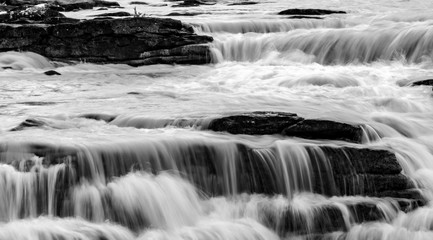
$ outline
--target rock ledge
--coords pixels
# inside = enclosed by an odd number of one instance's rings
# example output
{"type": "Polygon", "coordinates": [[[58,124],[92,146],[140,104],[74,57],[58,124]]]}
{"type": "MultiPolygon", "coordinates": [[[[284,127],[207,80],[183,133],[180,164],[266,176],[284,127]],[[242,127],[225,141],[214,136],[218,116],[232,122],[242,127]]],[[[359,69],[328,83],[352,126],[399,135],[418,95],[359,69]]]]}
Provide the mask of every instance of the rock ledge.
{"type": "Polygon", "coordinates": [[[0,24],[0,52],[11,51],[28,51],[40,54],[53,60],[68,61],[80,61],[100,63],[124,63],[134,65],[154,64],[158,63],[205,64],[211,62],[209,47],[203,44],[211,42],[213,38],[206,36],[201,36],[194,34],[192,27],[177,20],[170,19],[144,18],[106,19],[100,20],[96,19],[76,22],[76,23],[42,24],[28,24],[24,25],[10,24],[0,24]]]}

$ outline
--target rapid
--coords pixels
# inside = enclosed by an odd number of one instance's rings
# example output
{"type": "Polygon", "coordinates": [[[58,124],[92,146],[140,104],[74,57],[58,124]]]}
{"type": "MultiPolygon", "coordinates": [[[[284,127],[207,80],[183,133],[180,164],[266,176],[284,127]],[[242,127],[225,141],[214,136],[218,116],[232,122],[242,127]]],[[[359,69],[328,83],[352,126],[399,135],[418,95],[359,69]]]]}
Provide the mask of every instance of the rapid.
{"type": "MultiPolygon", "coordinates": [[[[433,239],[433,102],[431,86],[410,86],[415,80],[433,79],[433,2],[420,0],[288,1],[257,0],[257,5],[228,5],[238,0],[217,0],[216,4],[187,8],[172,8],[173,2],[149,0],[150,5],[134,5],[125,0],[119,0],[125,11],[144,13],[149,16],[163,17],[172,12],[190,12],[198,15],[172,17],[192,25],[197,33],[212,36],[212,63],[205,65],[159,65],[132,67],[127,65],[54,62],[34,53],[0,52],[0,240],[57,240],[61,239],[88,240],[145,240],[154,239],[205,240],[342,239],[354,240],[387,239],[433,239]],[[334,195],[326,149],[339,147],[384,149],[394,153],[406,176],[410,177],[426,201],[425,205],[407,213],[400,210],[396,199],[363,196],[365,186],[358,184],[344,194],[334,195]],[[323,119],[365,126],[361,144],[334,140],[314,140],[276,135],[237,135],[206,130],[210,121],[218,117],[254,111],[291,112],[305,118],[323,119]],[[347,11],[347,14],[324,15],[322,19],[293,19],[275,13],[289,8],[318,8],[347,11]],[[380,220],[362,223],[357,222],[351,207],[359,203],[374,207],[381,216],[380,220]],[[9,131],[25,121],[38,124],[19,131],[9,131]],[[53,68],[60,76],[47,76],[42,73],[53,68]],[[318,192],[314,185],[319,177],[323,188],[318,192]],[[314,169],[318,166],[323,170],[318,176],[314,169]],[[269,182],[262,181],[264,175],[269,182]]],[[[92,10],[64,13],[70,17],[86,18],[92,10]]]]}

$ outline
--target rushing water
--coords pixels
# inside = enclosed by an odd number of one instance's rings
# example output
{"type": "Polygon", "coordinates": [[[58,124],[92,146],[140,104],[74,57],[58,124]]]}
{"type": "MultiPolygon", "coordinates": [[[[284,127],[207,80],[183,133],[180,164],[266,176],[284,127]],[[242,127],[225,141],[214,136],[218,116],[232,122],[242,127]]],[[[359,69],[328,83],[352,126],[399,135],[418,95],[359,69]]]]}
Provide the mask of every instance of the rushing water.
{"type": "MultiPolygon", "coordinates": [[[[120,1],[125,10],[160,17],[172,12],[190,12],[200,14],[176,18],[192,24],[198,33],[214,36],[212,49],[214,64],[200,66],[164,65],[133,67],[122,65],[66,64],[50,61],[34,53],[0,52],[0,79],[0,239],[56,239],[135,239],[242,240],[303,239],[318,237],[330,239],[432,239],[433,210],[429,202],[433,197],[433,115],[432,88],[426,86],[408,87],[412,81],[433,78],[433,2],[424,0],[382,1],[357,0],[351,1],[271,1],[257,0],[259,4],[228,6],[235,1],[218,1],[216,5],[190,8],[172,8],[173,2],[150,0],[154,6],[130,5],[128,1],[120,1]],[[330,166],[320,146],[344,146],[386,149],[396,153],[404,174],[414,179],[428,201],[426,206],[409,213],[400,212],[394,199],[357,196],[332,196],[332,182],[326,174],[318,177],[330,187],[321,191],[326,195],[314,194],[312,165],[319,164],[326,170],[330,166]],[[363,125],[366,131],[362,144],[269,136],[234,135],[204,131],[212,117],[249,111],[273,111],[292,112],[306,118],[316,118],[363,125]],[[290,19],[275,13],[289,8],[321,8],[348,11],[348,14],[329,15],[321,19],[290,19]],[[382,220],[358,225],[349,207],[360,202],[376,206],[382,215],[382,220]],[[8,131],[27,119],[42,125],[21,131],[8,131]],[[261,172],[244,162],[245,147],[251,149],[250,153],[261,172]],[[111,123],[86,117],[82,114],[105,114],[105,118],[116,117],[111,123]],[[47,76],[42,73],[53,68],[62,76],[47,76]],[[329,231],[321,232],[316,221],[324,223],[329,231]],[[265,174],[270,182],[260,182],[257,174],[265,174]]],[[[67,14],[72,17],[84,18],[94,13],[87,10],[67,14]]]]}

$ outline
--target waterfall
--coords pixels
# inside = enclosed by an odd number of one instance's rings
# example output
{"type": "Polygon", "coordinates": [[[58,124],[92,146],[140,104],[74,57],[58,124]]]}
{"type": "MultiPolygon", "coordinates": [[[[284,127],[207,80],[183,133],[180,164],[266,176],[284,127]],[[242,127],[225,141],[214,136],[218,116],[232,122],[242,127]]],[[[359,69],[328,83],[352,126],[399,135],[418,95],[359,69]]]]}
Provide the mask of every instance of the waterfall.
{"type": "Polygon", "coordinates": [[[293,62],[315,62],[328,65],[343,64],[369,63],[375,61],[386,61],[397,60],[412,63],[418,63],[424,61],[431,61],[433,45],[432,46],[433,31],[430,23],[423,22],[410,24],[396,24],[387,28],[371,28],[357,27],[337,29],[298,29],[286,32],[275,32],[264,34],[253,33],[239,34],[228,34],[224,33],[215,35],[214,52],[216,62],[227,61],[237,61],[256,62],[275,58],[282,62],[288,61],[293,62]]]}
{"type": "Polygon", "coordinates": [[[16,52],[7,52],[3,53],[0,53],[0,69],[6,69],[8,68],[20,70],[27,68],[42,69],[53,68],[54,66],[48,59],[38,54],[31,52],[24,52],[20,53],[16,52]]]}
{"type": "MultiPolygon", "coordinates": [[[[134,67],[124,64],[97,64],[67,61],[60,63],[28,51],[0,53],[0,240],[248,240],[316,239],[351,240],[431,239],[433,231],[433,121],[432,88],[429,84],[433,78],[433,39],[432,2],[420,0],[403,1],[383,0],[328,1],[207,0],[193,1],[195,6],[180,7],[176,1],[150,0],[145,3],[117,0],[126,13],[140,12],[152,17],[172,17],[183,22],[167,21],[169,31],[162,25],[133,26],[145,36],[156,33],[162,42],[155,43],[149,36],[149,50],[156,43],[182,61],[189,57],[184,51],[200,54],[188,45],[195,34],[211,36],[214,41],[199,46],[212,55],[212,63],[201,65],[163,64],[134,67]],[[337,10],[347,14],[303,15],[278,15],[287,8],[337,10]],[[176,49],[162,39],[168,35],[181,41],[176,49]],[[62,75],[44,75],[43,71],[54,68],[62,75]]],[[[114,44],[133,46],[134,36],[120,34],[114,44]]],[[[89,10],[63,13],[66,17],[89,18],[89,10]]],[[[154,58],[166,59],[165,50],[150,52],[154,58]]],[[[94,39],[89,32],[88,42],[103,41],[105,35],[94,39]]],[[[21,31],[17,23],[7,28],[21,31]]],[[[101,62],[107,56],[101,48],[101,62]]],[[[115,10],[97,8],[104,13],[115,10]]],[[[128,27],[129,20],[118,27],[128,27]]]]}

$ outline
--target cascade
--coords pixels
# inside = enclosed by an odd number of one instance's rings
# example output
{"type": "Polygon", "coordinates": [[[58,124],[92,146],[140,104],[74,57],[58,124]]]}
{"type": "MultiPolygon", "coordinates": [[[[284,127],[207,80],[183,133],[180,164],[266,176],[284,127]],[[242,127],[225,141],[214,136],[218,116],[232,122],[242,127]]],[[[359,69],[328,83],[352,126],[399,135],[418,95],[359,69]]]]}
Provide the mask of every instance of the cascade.
{"type": "MultiPolygon", "coordinates": [[[[0,240],[150,240],[247,240],[316,239],[350,240],[393,239],[432,239],[433,161],[432,87],[414,84],[414,80],[432,80],[433,30],[431,15],[432,3],[420,0],[398,1],[355,0],[350,2],[321,0],[313,1],[266,1],[206,0],[194,2],[194,6],[176,6],[179,1],[147,0],[148,5],[118,0],[123,10],[158,17],[172,16],[184,23],[170,22],[188,37],[178,41],[190,41],[191,32],[212,37],[214,41],[200,45],[200,49],[210,48],[213,62],[202,66],[161,64],[136,67],[123,64],[95,64],[83,62],[57,62],[31,52],[2,52],[0,58],[0,240]],[[277,13],[288,8],[314,8],[344,11],[348,13],[307,16],[284,16],[277,13]],[[45,69],[55,69],[60,75],[44,76],[45,69]]],[[[196,50],[179,47],[172,51],[170,45],[152,52],[152,44],[169,45],[159,37],[158,43],[149,40],[148,52],[141,54],[164,59],[166,50],[182,59],[196,50]]],[[[87,18],[94,10],[63,13],[68,17],[87,18]]],[[[144,35],[171,35],[152,25],[144,35]]],[[[115,44],[128,46],[130,38],[126,34],[115,44]]],[[[98,9],[112,13],[113,9],[98,9]]]]}

